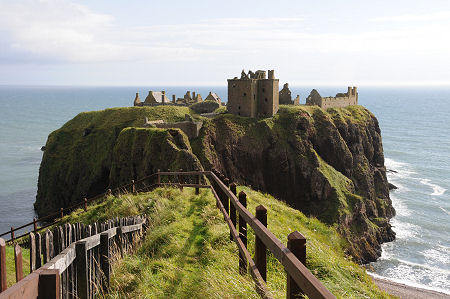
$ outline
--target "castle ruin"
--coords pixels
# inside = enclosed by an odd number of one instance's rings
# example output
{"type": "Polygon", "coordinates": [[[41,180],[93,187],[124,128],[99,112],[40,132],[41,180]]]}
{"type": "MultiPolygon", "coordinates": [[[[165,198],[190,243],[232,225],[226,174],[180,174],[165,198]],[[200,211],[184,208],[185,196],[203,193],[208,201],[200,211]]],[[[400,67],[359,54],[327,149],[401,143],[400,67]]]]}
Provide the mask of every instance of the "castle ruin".
{"type": "Polygon", "coordinates": [[[282,90],[280,90],[279,95],[279,104],[282,105],[300,105],[300,97],[298,94],[294,100],[292,100],[291,92],[288,86],[288,83],[285,83],[282,90]]]}
{"type": "Polygon", "coordinates": [[[259,70],[254,73],[251,71],[247,74],[242,70],[240,80],[236,77],[232,79],[228,79],[228,99],[227,108],[228,112],[242,116],[253,117],[271,117],[277,113],[279,106],[279,80],[275,78],[274,70],[268,70],[268,78],[266,78],[266,71],[259,70]]]}
{"type": "Polygon", "coordinates": [[[321,97],[317,90],[313,89],[309,95],[306,100],[306,105],[316,105],[324,109],[345,107],[351,105],[358,105],[358,95],[356,87],[348,87],[347,93],[339,93],[334,97],[321,97]]]}

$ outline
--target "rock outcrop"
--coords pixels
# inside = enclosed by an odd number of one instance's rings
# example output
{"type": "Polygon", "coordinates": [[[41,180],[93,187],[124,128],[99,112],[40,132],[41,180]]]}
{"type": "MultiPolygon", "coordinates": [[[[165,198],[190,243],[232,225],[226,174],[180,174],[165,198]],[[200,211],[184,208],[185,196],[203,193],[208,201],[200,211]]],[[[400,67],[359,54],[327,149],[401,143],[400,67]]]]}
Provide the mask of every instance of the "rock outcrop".
{"type": "Polygon", "coordinates": [[[331,225],[336,225],[339,231],[348,241],[348,252],[356,261],[363,263],[375,260],[381,253],[380,243],[393,240],[395,236],[388,221],[395,213],[390,200],[380,132],[377,120],[368,110],[360,106],[325,110],[314,106],[281,106],[279,112],[273,118],[257,119],[225,114],[204,121],[199,137],[189,140],[181,130],[172,129],[138,128],[145,118],[172,121],[183,120],[187,107],[160,107],[144,108],[123,108],[80,114],[60,129],[50,134],[40,169],[37,198],[35,206],[39,214],[43,215],[102,192],[107,188],[121,185],[150,174],[159,169],[207,169],[216,168],[234,181],[271,194],[303,212],[331,225]],[[86,128],[91,132],[85,136],[86,128]]]}

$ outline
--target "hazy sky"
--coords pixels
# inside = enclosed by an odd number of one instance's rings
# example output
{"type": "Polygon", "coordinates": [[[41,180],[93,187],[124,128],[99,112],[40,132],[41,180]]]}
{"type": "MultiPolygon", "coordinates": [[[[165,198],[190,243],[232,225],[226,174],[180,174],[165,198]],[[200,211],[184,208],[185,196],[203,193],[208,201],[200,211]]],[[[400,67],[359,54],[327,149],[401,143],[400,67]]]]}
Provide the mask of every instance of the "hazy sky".
{"type": "Polygon", "coordinates": [[[218,1],[146,1],[130,0],[124,1],[102,0],[0,0],[0,84],[47,85],[226,85],[226,79],[239,75],[242,69],[275,69],[276,76],[283,82],[289,82],[293,85],[408,85],[421,84],[450,85],[450,0],[406,1],[401,0],[353,1],[263,1],[228,0],[218,1]]]}

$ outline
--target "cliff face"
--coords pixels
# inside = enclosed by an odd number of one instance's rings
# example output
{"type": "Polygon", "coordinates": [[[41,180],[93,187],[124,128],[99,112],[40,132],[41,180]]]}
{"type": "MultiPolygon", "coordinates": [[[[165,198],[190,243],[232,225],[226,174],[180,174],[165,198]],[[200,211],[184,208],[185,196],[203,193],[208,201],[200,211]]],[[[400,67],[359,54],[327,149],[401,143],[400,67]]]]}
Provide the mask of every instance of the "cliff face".
{"type": "Polygon", "coordinates": [[[373,261],[381,254],[381,242],[393,240],[395,236],[388,222],[395,212],[390,202],[380,131],[376,118],[365,107],[353,106],[342,109],[329,109],[328,112],[316,107],[291,107],[283,106],[274,118],[259,120],[226,115],[214,119],[205,126],[199,139],[193,145],[195,152],[205,169],[215,167],[233,180],[271,194],[307,214],[312,215],[329,224],[337,224],[339,232],[349,240],[349,253],[359,262],[373,261]]]}
{"type": "Polygon", "coordinates": [[[158,169],[193,169],[201,167],[197,159],[192,153],[187,137],[178,129],[135,128],[143,125],[146,117],[151,120],[162,119],[166,121],[182,121],[189,109],[184,107],[161,106],[157,107],[117,108],[85,113],[81,113],[62,127],[49,135],[39,172],[37,197],[34,205],[38,214],[43,216],[79,202],[85,197],[89,198],[104,192],[110,187],[114,188],[128,183],[133,179],[145,177],[153,173],[158,169]]]}
{"type": "Polygon", "coordinates": [[[234,181],[271,194],[303,212],[331,225],[336,225],[341,234],[349,241],[348,251],[359,263],[375,260],[379,255],[381,242],[393,240],[394,234],[388,222],[394,213],[389,196],[380,131],[376,118],[366,108],[355,106],[325,111],[317,107],[293,106],[281,106],[278,114],[272,118],[262,119],[244,118],[227,114],[205,121],[199,137],[191,141],[179,130],[168,130],[133,128],[143,124],[144,118],[176,121],[184,118],[185,111],[178,107],[124,108],[81,114],[49,136],[40,170],[36,208],[41,215],[79,201],[84,196],[91,196],[102,192],[108,187],[114,187],[153,173],[157,169],[177,169],[216,168],[234,181]]]}

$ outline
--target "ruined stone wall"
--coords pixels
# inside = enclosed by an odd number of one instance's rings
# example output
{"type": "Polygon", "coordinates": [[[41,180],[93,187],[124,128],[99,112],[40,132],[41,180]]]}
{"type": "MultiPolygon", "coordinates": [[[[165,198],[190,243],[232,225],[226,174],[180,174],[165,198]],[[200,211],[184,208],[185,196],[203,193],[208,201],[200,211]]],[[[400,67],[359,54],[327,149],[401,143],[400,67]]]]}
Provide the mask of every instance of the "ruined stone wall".
{"type": "Polygon", "coordinates": [[[319,106],[324,109],[345,107],[351,105],[358,105],[358,95],[356,87],[348,87],[348,93],[339,93],[334,97],[321,97],[315,89],[311,91],[311,93],[306,100],[306,105],[315,105],[319,106]]]}
{"type": "Polygon", "coordinates": [[[258,92],[257,96],[258,110],[258,116],[263,117],[268,117],[272,116],[278,112],[279,104],[279,91],[278,93],[279,85],[279,79],[264,79],[262,80],[258,80],[258,92]]]}
{"type": "Polygon", "coordinates": [[[200,130],[202,126],[202,122],[201,122],[182,121],[184,122],[168,123],[157,123],[153,124],[155,127],[160,128],[178,128],[182,130],[188,137],[189,138],[193,138],[198,137],[199,133],[200,130]]]}
{"type": "Polygon", "coordinates": [[[228,112],[238,115],[242,116],[251,117],[256,117],[257,109],[257,80],[251,79],[228,79],[228,99],[227,108],[228,112]]]}

